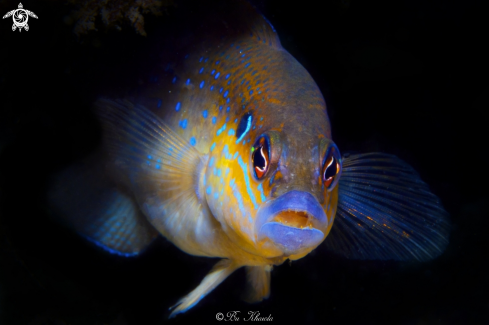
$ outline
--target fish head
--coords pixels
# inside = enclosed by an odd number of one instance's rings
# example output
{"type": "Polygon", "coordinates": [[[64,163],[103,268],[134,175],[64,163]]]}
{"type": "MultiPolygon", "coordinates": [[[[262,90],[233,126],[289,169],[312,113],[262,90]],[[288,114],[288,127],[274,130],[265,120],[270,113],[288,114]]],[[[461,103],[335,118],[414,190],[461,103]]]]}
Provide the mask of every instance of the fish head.
{"type": "Polygon", "coordinates": [[[297,123],[288,124],[281,123],[279,128],[267,127],[255,128],[244,141],[241,137],[244,124],[252,125],[242,121],[253,120],[253,114],[244,114],[233,137],[223,137],[210,154],[206,175],[206,199],[210,209],[230,239],[246,251],[266,258],[285,257],[293,260],[305,256],[324,240],[331,229],[336,211],[338,196],[338,180],[341,174],[341,157],[338,149],[327,132],[317,135],[314,128],[298,131],[297,123]]]}

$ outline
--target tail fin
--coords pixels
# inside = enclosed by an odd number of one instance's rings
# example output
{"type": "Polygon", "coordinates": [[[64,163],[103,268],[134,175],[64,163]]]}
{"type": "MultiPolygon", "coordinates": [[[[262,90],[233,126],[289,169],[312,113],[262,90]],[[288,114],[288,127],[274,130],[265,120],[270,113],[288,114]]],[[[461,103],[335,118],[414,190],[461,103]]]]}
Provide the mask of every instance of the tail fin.
{"type": "Polygon", "coordinates": [[[138,254],[142,251],[157,237],[158,233],[146,219],[139,209],[135,201],[130,194],[117,185],[110,181],[102,167],[101,160],[94,157],[90,158],[63,171],[55,178],[52,189],[49,194],[49,200],[54,211],[55,216],[68,226],[93,243],[114,254],[125,256],[133,256],[138,254]]]}

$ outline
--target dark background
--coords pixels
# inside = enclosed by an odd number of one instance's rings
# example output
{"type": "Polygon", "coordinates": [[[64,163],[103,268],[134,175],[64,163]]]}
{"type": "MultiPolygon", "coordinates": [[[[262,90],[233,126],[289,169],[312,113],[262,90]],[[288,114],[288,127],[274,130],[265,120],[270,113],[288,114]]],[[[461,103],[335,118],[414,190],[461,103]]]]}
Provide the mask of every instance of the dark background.
{"type": "MultiPolygon", "coordinates": [[[[489,324],[488,246],[487,155],[489,95],[488,63],[488,18],[481,1],[428,1],[424,0],[374,1],[310,1],[256,0],[256,4],[277,30],[283,46],[310,72],[325,96],[335,141],[342,152],[378,151],[395,154],[413,166],[441,199],[452,220],[450,244],[442,256],[428,263],[361,261],[348,261],[318,249],[303,259],[274,268],[272,275],[272,292],[268,301],[250,306],[239,299],[245,283],[243,270],[237,271],[195,307],[171,321],[175,323],[216,323],[215,313],[239,310],[242,318],[250,310],[260,311],[261,316],[272,315],[274,323],[375,324],[489,324]]],[[[29,19],[31,30],[11,32],[11,17],[0,22],[0,324],[160,324],[167,321],[168,308],[197,285],[216,261],[187,255],[162,239],[139,258],[125,259],[100,252],[66,229],[51,221],[45,198],[49,178],[57,171],[89,153],[99,141],[100,131],[88,108],[99,90],[104,87],[101,76],[107,67],[116,67],[123,75],[125,59],[132,56],[145,39],[127,25],[119,32],[102,27],[79,40],[65,22],[72,7],[60,1],[23,1],[25,8],[37,13],[39,19],[29,19]]],[[[149,34],[162,18],[147,15],[146,30],[149,34]]],[[[17,1],[2,1],[0,15],[17,7],[17,1]]]]}

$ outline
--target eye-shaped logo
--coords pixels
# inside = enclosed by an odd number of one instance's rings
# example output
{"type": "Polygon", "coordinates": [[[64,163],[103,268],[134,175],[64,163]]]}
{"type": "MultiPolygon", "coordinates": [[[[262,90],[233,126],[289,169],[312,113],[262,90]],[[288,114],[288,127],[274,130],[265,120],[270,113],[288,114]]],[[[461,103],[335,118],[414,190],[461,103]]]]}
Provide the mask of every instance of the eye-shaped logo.
{"type": "Polygon", "coordinates": [[[32,12],[28,10],[23,9],[23,5],[19,2],[18,8],[9,12],[3,16],[3,19],[7,18],[11,16],[13,17],[13,21],[14,23],[12,26],[12,30],[14,31],[18,28],[20,33],[23,27],[27,32],[29,29],[29,27],[27,23],[28,22],[28,18],[29,16],[37,19],[39,17],[32,12]]]}

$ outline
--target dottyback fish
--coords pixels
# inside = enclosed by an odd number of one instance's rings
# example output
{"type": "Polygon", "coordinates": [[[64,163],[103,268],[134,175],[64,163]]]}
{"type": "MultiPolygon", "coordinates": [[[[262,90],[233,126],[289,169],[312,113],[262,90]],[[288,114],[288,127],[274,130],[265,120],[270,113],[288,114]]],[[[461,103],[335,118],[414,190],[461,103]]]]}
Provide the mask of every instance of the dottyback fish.
{"type": "MultiPolygon", "coordinates": [[[[270,274],[273,266],[302,258],[320,245],[350,259],[410,260],[428,260],[440,255],[448,243],[449,219],[439,200],[411,167],[396,157],[382,152],[343,156],[333,141],[324,98],[311,76],[281,45],[276,30],[247,1],[215,1],[215,9],[206,11],[192,10],[176,16],[174,30],[142,54],[148,58],[137,82],[114,95],[103,94],[93,105],[103,128],[103,141],[99,150],[84,161],[61,173],[54,183],[50,196],[56,215],[81,235],[109,252],[125,256],[138,255],[160,234],[187,254],[222,258],[196,288],[178,302],[171,315],[186,312],[238,268],[246,267],[250,301],[260,301],[270,295],[270,274]]],[[[198,6],[207,6],[212,2],[200,1],[198,6]]]]}

